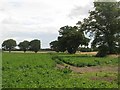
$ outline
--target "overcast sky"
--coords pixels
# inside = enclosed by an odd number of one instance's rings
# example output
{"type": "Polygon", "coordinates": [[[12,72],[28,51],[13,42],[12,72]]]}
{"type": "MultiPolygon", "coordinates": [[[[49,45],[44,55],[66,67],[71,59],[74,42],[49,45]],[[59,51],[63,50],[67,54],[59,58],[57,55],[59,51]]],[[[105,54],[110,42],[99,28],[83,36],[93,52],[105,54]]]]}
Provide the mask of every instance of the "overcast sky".
{"type": "Polygon", "coordinates": [[[42,43],[42,48],[48,48],[50,42],[57,39],[58,33],[59,28],[66,25],[74,25],[79,21],[80,21],[86,17],[88,16],[88,11],[92,9],[93,7],[93,0],[0,0],[0,45],[3,41],[4,40],[9,39],[11,38],[16,40],[17,42],[18,43],[24,40],[30,40],[28,41],[35,39],[40,39],[42,43]]]}

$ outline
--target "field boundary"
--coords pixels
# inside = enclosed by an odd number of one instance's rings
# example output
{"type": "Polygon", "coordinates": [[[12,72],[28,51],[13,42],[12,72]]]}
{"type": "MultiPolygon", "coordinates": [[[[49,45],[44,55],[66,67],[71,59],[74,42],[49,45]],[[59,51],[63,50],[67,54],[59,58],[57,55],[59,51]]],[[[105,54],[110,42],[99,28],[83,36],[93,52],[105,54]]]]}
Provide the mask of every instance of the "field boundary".
{"type": "Polygon", "coordinates": [[[76,73],[80,73],[83,74],[81,73],[94,72],[101,72],[105,71],[110,72],[117,72],[118,71],[118,67],[116,66],[117,67],[111,66],[96,66],[86,67],[88,66],[84,67],[79,67],[73,66],[65,63],[63,64],[56,64],[56,67],[60,69],[62,69],[66,68],[71,70],[76,73]]]}

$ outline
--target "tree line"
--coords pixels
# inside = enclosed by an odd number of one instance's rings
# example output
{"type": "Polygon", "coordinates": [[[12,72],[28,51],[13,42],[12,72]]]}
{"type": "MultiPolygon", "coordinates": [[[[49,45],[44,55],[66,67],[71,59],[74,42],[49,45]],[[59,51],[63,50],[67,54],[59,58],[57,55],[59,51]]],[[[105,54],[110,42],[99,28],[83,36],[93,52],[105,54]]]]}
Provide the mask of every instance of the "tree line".
{"type": "Polygon", "coordinates": [[[82,21],[78,21],[78,23],[76,23],[76,26],[65,26],[61,27],[59,31],[59,35],[57,39],[58,40],[53,41],[50,43],[50,47],[54,50],[58,52],[64,52],[66,51],[71,54],[75,53],[77,49],[83,46],[88,46],[89,43],[92,38],[93,40],[92,44],[91,42],[91,47],[98,50],[98,52],[96,55],[96,56],[101,57],[103,57],[107,55],[107,54],[111,54],[120,53],[120,2],[115,1],[117,0],[112,0],[115,2],[94,2],[94,10],[90,11],[89,14],[88,18],[83,18],[85,19],[81,22],[82,21]],[[88,38],[84,36],[87,35],[88,37],[88,38]]]}
{"type": "Polygon", "coordinates": [[[40,40],[36,39],[29,42],[30,41],[25,40],[22,42],[21,42],[17,45],[16,41],[12,39],[7,39],[9,40],[5,40],[2,44],[2,50],[5,50],[10,52],[16,48],[14,47],[18,46],[20,49],[21,50],[25,52],[28,50],[30,51],[34,51],[36,53],[40,50],[41,46],[41,44],[40,40]]]}
{"type": "MultiPolygon", "coordinates": [[[[103,57],[107,55],[107,54],[111,54],[120,53],[120,2],[115,1],[117,0],[112,0],[115,2],[94,2],[94,10],[89,11],[89,15],[88,17],[83,19],[83,21],[78,21],[75,26],[71,26],[67,25],[60,28],[59,31],[59,35],[57,39],[57,40],[51,42],[50,45],[51,49],[57,52],[63,52],[67,51],[68,53],[73,54],[74,54],[78,49],[83,50],[80,48],[87,47],[87,49],[91,39],[93,39],[93,40],[91,44],[91,48],[95,50],[98,50],[98,52],[96,55],[96,56],[101,57],[103,57]]],[[[30,50],[36,52],[38,52],[40,48],[40,40],[32,40],[31,42],[25,41],[21,42],[18,44],[19,48],[25,52],[25,51],[30,50]]],[[[16,45],[16,41],[11,39],[4,41],[2,45],[2,48],[5,50],[11,51],[16,45]]]]}

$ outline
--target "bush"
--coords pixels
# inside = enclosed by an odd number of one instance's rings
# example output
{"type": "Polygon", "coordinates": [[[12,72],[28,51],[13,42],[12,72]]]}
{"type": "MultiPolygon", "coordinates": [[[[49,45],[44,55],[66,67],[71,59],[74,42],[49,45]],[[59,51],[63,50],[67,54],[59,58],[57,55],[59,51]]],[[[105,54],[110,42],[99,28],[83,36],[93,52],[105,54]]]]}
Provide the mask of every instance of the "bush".
{"type": "Polygon", "coordinates": [[[97,64],[95,63],[88,63],[87,67],[88,66],[89,67],[93,66],[97,66],[97,64]]]}
{"type": "Polygon", "coordinates": [[[108,51],[108,47],[105,45],[101,45],[100,47],[99,45],[98,52],[96,55],[96,57],[105,57],[107,55],[108,51]]]}
{"type": "Polygon", "coordinates": [[[78,67],[83,67],[87,65],[84,63],[79,63],[75,65],[78,67]]]}

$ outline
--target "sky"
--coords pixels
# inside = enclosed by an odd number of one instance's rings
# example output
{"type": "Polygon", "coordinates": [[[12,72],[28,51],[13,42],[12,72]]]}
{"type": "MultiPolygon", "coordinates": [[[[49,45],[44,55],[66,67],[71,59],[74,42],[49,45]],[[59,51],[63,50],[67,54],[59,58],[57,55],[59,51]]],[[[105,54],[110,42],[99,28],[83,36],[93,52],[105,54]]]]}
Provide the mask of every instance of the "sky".
{"type": "Polygon", "coordinates": [[[79,21],[81,21],[85,18],[89,16],[88,11],[92,9],[93,7],[93,0],[0,0],[0,45],[5,40],[9,39],[13,39],[17,41],[17,44],[22,41],[26,40],[30,41],[34,39],[38,39],[41,40],[41,44],[42,48],[49,48],[49,43],[52,41],[56,40],[59,34],[58,32],[60,28],[60,27],[68,25],[74,26],[79,21]]]}

